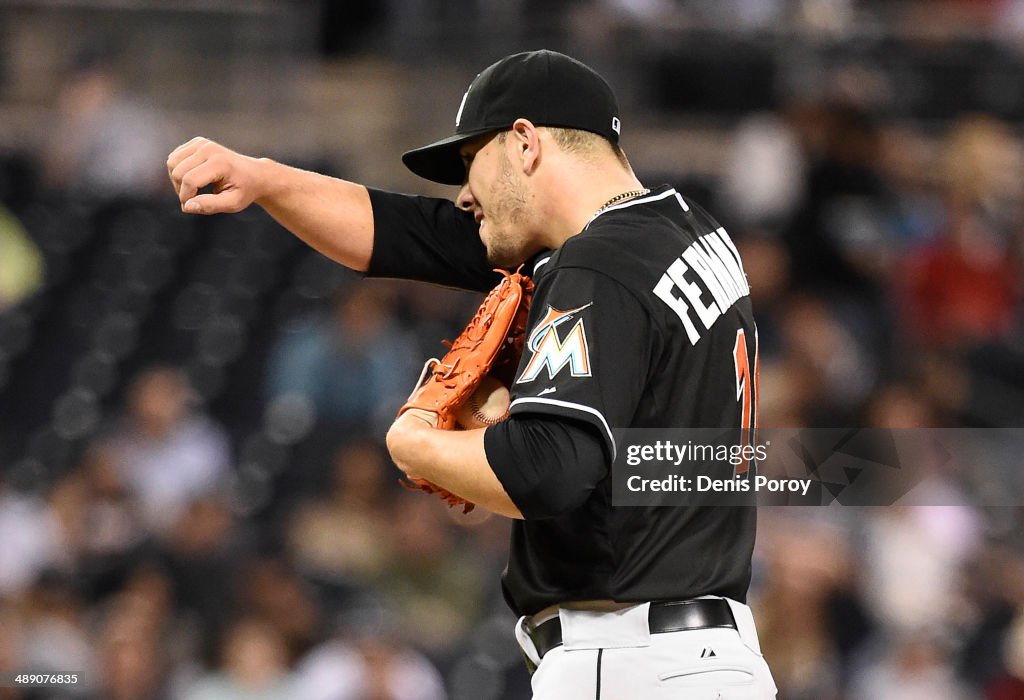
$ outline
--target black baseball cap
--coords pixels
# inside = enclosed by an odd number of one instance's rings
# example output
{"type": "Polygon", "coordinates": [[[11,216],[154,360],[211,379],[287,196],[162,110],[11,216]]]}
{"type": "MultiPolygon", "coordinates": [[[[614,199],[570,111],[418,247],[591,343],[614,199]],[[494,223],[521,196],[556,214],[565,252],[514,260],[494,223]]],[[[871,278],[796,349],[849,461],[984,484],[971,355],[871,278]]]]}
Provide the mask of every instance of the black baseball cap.
{"type": "Polygon", "coordinates": [[[548,49],[510,55],[489,66],[474,79],[464,96],[457,115],[455,135],[402,154],[403,163],[417,175],[443,184],[462,185],[467,172],[458,151],[463,143],[483,134],[509,129],[518,118],[525,118],[540,126],[580,129],[601,135],[614,144],[618,144],[621,125],[616,99],[608,83],[592,69],[573,58],[548,49]]]}

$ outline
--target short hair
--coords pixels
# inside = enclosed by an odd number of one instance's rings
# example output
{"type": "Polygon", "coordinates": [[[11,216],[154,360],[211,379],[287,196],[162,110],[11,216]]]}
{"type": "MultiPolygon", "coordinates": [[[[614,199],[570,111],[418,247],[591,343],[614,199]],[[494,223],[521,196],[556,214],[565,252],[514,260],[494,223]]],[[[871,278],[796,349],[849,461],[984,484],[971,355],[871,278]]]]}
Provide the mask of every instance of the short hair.
{"type": "Polygon", "coordinates": [[[578,129],[555,127],[545,127],[551,135],[554,141],[566,152],[585,157],[595,155],[603,151],[612,153],[626,169],[630,167],[625,154],[619,146],[610,142],[604,137],[595,133],[578,129]]]}
{"type": "MultiPolygon", "coordinates": [[[[604,137],[595,133],[579,129],[555,127],[544,127],[563,151],[586,158],[594,156],[603,150],[612,153],[627,170],[632,169],[623,150],[617,144],[613,144],[604,137]]],[[[499,143],[505,143],[508,131],[498,132],[499,143]]]]}

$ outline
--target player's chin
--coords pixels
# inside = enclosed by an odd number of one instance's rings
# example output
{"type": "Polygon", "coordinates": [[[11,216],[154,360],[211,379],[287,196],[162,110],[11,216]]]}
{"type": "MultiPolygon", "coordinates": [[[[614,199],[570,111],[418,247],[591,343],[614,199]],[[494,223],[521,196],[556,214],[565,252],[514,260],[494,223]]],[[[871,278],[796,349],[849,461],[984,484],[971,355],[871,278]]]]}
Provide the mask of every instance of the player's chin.
{"type": "Polygon", "coordinates": [[[511,245],[509,240],[499,237],[482,238],[486,249],[488,262],[492,267],[513,268],[523,263],[528,257],[526,250],[520,245],[511,245]]]}
{"type": "Polygon", "coordinates": [[[516,267],[525,262],[525,257],[520,253],[509,253],[505,251],[492,251],[488,249],[487,259],[491,266],[497,268],[511,268],[516,267]]]}

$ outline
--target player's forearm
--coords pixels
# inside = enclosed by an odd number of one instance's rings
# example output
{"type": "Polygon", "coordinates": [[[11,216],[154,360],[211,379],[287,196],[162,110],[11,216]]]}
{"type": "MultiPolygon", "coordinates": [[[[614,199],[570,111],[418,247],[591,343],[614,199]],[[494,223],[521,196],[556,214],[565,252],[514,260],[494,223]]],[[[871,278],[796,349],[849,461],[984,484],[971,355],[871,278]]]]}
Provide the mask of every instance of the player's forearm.
{"type": "Polygon", "coordinates": [[[261,191],[255,201],[283,226],[306,243],[331,259],[349,268],[364,272],[368,269],[373,247],[373,215],[368,192],[362,185],[281,164],[266,158],[257,160],[261,191]]]}
{"type": "Polygon", "coordinates": [[[521,519],[523,517],[504,489],[488,462],[484,448],[483,429],[463,431],[448,431],[435,429],[407,415],[393,425],[387,436],[387,446],[396,465],[411,477],[425,479],[481,507],[504,516],[521,519]]]}
{"type": "Polygon", "coordinates": [[[360,185],[281,164],[269,159],[246,156],[204,137],[195,137],[172,151],[167,158],[167,172],[186,214],[207,215],[240,212],[256,201],[286,228],[305,242],[335,261],[360,272],[368,269],[373,247],[373,214],[367,190],[360,185]]]}

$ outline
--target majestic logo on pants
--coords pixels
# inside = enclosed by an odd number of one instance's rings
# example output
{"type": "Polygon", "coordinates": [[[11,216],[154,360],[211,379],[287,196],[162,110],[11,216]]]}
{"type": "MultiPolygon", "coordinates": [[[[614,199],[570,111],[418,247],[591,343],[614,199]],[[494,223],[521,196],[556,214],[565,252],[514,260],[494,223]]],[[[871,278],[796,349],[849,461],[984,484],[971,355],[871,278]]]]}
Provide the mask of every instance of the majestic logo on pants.
{"type": "Polygon", "coordinates": [[[579,312],[591,306],[592,302],[583,306],[562,312],[549,305],[545,316],[529,336],[526,348],[534,354],[516,383],[528,383],[537,378],[543,369],[547,369],[548,378],[553,379],[564,368],[568,365],[572,377],[591,377],[589,350],[583,319],[579,317],[567,333],[559,334],[579,312]]]}

